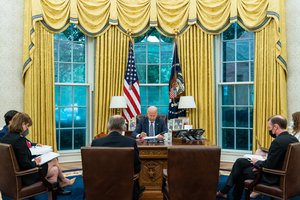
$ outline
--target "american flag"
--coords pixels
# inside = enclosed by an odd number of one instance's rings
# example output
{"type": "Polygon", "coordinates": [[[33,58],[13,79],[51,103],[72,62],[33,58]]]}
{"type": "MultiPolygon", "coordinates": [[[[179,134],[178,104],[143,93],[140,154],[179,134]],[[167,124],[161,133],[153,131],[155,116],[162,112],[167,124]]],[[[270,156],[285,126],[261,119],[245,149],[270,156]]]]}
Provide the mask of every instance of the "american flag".
{"type": "Polygon", "coordinates": [[[141,113],[140,96],[139,86],[139,82],[135,65],[133,49],[133,45],[131,41],[129,43],[129,48],[128,61],[125,73],[123,91],[124,89],[124,95],[126,99],[127,107],[126,109],[123,109],[123,117],[128,121],[132,118],[141,113]]]}

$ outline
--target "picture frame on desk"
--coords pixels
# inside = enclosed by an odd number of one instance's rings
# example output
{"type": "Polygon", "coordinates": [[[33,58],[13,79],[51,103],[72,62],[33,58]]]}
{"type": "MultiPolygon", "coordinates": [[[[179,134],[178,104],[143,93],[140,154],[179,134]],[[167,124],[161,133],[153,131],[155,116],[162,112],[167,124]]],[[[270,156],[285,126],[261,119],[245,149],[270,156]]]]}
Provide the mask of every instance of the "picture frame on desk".
{"type": "Polygon", "coordinates": [[[136,128],[136,118],[134,117],[130,119],[128,123],[128,131],[134,131],[136,128]]]}
{"type": "Polygon", "coordinates": [[[182,130],[183,128],[183,124],[184,126],[183,121],[181,118],[176,118],[178,119],[173,119],[173,130],[182,130]]]}
{"type": "Polygon", "coordinates": [[[190,123],[189,117],[179,117],[177,118],[182,119],[183,125],[189,125],[190,123]]]}
{"type": "Polygon", "coordinates": [[[173,120],[171,119],[172,120],[168,120],[168,125],[167,123],[168,130],[173,130],[173,120]]]}

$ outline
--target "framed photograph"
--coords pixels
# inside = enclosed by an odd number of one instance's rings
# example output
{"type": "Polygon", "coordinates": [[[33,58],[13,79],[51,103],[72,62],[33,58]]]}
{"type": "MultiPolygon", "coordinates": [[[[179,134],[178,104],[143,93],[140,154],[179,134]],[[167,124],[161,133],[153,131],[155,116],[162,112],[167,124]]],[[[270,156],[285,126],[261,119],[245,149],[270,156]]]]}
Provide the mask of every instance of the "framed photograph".
{"type": "Polygon", "coordinates": [[[179,118],[177,119],[173,119],[173,130],[182,130],[183,128],[183,120],[179,118]]]}
{"type": "Polygon", "coordinates": [[[168,127],[167,125],[168,129],[169,130],[173,130],[173,120],[171,119],[172,120],[168,120],[168,127]]]}
{"type": "Polygon", "coordinates": [[[183,123],[183,125],[189,125],[190,124],[189,119],[188,117],[179,117],[179,119],[182,119],[183,123]]]}
{"type": "Polygon", "coordinates": [[[136,118],[134,117],[130,119],[128,123],[128,130],[130,131],[134,131],[136,128],[136,118]]]}

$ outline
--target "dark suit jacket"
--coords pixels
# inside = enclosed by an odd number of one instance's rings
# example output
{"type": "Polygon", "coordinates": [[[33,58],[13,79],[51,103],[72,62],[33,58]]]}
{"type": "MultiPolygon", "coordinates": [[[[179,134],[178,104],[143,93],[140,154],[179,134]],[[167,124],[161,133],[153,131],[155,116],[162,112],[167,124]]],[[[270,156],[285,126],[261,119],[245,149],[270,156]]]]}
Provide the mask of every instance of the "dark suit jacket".
{"type": "Polygon", "coordinates": [[[2,129],[1,131],[0,129],[0,138],[1,138],[6,134],[9,132],[8,127],[6,124],[2,129]]]}
{"type": "Polygon", "coordinates": [[[116,147],[134,147],[134,173],[139,173],[139,172],[141,168],[141,164],[139,158],[139,152],[137,146],[137,144],[135,140],[129,137],[123,136],[118,132],[114,131],[115,132],[112,132],[106,136],[101,138],[95,139],[92,142],[91,146],[97,146],[116,147]]]}
{"type": "MultiPolygon", "coordinates": [[[[261,167],[273,169],[277,169],[281,170],[282,168],[285,157],[286,152],[289,144],[292,143],[298,142],[298,140],[293,136],[287,132],[282,132],[281,134],[277,136],[275,140],[273,140],[269,149],[268,155],[266,160],[264,161],[257,161],[255,165],[257,167],[261,167]]],[[[279,183],[279,177],[275,175],[264,173],[262,177],[261,181],[269,185],[275,185],[279,183]]]]}
{"type": "MultiPolygon", "coordinates": [[[[145,118],[140,120],[140,121],[137,125],[135,130],[132,134],[132,137],[136,138],[136,136],[142,132],[148,133],[147,134],[148,136],[149,132],[149,121],[148,117],[145,118]]],[[[156,118],[155,123],[155,135],[157,135],[161,133],[165,133],[168,132],[167,126],[164,119],[156,118]]]]}
{"type": "MultiPolygon", "coordinates": [[[[21,134],[17,133],[7,133],[0,141],[0,142],[8,144],[11,144],[15,154],[16,158],[17,161],[21,170],[25,170],[30,169],[36,167],[36,163],[32,160],[32,155],[26,143],[26,138],[19,135],[21,134]]],[[[40,180],[40,177],[38,173],[34,174],[28,175],[22,177],[23,184],[26,185],[30,185],[40,180]]],[[[48,165],[46,164],[42,166],[42,172],[45,176],[47,173],[48,165]]]]}

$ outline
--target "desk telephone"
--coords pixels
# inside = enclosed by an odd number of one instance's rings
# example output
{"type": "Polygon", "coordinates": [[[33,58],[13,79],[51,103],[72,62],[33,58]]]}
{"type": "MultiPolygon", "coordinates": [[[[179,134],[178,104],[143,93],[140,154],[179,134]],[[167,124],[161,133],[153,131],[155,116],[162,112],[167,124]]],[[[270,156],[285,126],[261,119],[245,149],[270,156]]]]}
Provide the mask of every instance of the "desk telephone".
{"type": "Polygon", "coordinates": [[[201,135],[203,135],[205,131],[204,129],[192,129],[188,130],[180,130],[176,131],[175,136],[175,138],[179,138],[184,139],[187,141],[200,140],[205,138],[201,135]]]}

